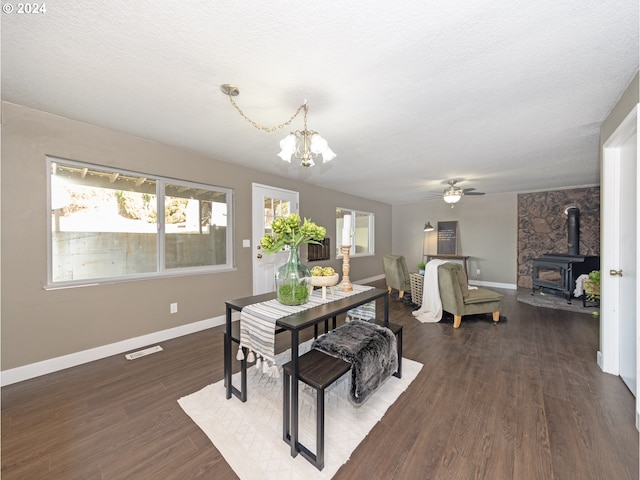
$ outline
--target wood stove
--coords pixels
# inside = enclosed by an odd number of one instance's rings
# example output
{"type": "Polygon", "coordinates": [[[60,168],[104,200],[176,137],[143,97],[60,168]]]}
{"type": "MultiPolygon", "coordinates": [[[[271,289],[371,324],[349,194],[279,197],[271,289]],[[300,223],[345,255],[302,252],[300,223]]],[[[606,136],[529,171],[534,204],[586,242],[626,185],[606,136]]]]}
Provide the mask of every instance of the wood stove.
{"type": "Polygon", "coordinates": [[[540,290],[547,290],[553,293],[564,295],[570,305],[572,296],[576,283],[576,279],[581,275],[600,269],[600,256],[585,256],[579,254],[579,209],[573,205],[565,210],[568,220],[568,254],[547,253],[533,260],[533,272],[532,276],[533,284],[532,295],[535,295],[536,288],[540,290]]]}
{"type": "Polygon", "coordinates": [[[549,290],[553,293],[564,295],[568,303],[571,304],[572,295],[576,285],[576,279],[583,274],[587,274],[593,270],[599,270],[600,266],[600,260],[599,256],[592,256],[561,254],[544,254],[543,256],[533,260],[533,295],[537,289],[539,290],[549,290]]]}

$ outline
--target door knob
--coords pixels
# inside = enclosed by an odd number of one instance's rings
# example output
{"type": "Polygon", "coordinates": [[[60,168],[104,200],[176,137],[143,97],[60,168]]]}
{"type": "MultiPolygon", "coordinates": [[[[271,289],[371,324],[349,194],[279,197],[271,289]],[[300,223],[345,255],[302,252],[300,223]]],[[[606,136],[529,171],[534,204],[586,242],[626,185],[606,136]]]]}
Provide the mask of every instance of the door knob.
{"type": "Polygon", "coordinates": [[[609,271],[610,275],[615,276],[622,276],[623,272],[622,270],[618,270],[612,269],[609,271]]]}
{"type": "Polygon", "coordinates": [[[260,259],[262,258],[262,254],[257,254],[257,258],[260,259]]]}

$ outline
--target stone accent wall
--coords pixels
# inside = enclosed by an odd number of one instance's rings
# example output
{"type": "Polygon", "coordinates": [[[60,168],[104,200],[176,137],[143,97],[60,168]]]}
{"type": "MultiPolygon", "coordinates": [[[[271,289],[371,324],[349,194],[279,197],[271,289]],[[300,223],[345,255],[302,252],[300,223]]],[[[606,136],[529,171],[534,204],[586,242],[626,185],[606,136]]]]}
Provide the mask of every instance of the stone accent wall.
{"type": "Polygon", "coordinates": [[[568,253],[568,243],[567,216],[564,212],[567,207],[574,206],[580,210],[580,241],[579,254],[584,255],[600,255],[600,187],[595,187],[563,190],[522,194],[518,194],[518,253],[517,266],[518,270],[517,283],[518,288],[532,288],[532,260],[546,253],[568,253]]]}

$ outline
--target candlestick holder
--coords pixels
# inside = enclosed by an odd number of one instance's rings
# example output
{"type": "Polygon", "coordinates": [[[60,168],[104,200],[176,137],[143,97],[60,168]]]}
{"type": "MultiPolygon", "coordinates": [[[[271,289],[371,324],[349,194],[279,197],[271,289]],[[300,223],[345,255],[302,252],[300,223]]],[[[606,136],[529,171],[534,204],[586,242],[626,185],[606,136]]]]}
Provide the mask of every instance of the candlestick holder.
{"type": "Polygon", "coordinates": [[[350,263],[349,261],[350,257],[349,256],[351,245],[342,245],[341,249],[343,256],[343,269],[342,267],[343,275],[342,282],[341,282],[339,290],[345,292],[349,292],[353,291],[352,283],[349,278],[350,263]]]}

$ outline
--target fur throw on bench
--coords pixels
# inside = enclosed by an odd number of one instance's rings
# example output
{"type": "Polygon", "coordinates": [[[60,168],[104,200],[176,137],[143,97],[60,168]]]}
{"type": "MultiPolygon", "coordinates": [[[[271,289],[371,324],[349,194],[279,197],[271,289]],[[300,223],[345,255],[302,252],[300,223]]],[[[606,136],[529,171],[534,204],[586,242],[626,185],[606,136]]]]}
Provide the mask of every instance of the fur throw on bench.
{"type": "Polygon", "coordinates": [[[375,324],[360,320],[353,320],[344,325],[319,337],[313,342],[312,347],[332,356],[340,358],[352,364],[351,377],[350,400],[357,405],[361,404],[391,375],[397,370],[398,364],[396,341],[394,334],[388,329],[375,324]]]}

